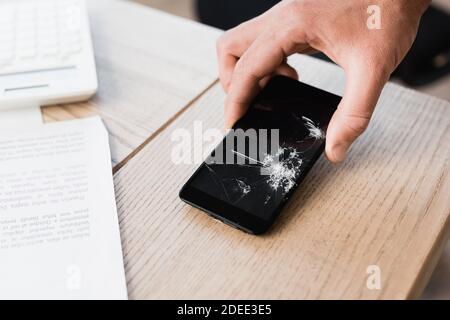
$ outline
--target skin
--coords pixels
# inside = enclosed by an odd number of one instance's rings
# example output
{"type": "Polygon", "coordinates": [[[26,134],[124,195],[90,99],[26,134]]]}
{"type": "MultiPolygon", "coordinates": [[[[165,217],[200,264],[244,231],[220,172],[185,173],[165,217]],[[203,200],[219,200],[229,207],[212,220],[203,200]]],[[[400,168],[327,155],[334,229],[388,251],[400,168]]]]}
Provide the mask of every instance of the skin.
{"type": "Polygon", "coordinates": [[[345,90],[343,98],[328,127],[326,143],[326,156],[332,162],[337,163],[343,161],[351,145],[364,131],[368,125],[382,90],[389,77],[410,49],[416,35],[421,16],[430,4],[430,0],[284,0],[265,13],[226,32],[218,41],[217,48],[221,84],[227,94],[225,106],[225,124],[228,129],[245,113],[250,102],[273,74],[281,74],[297,79],[297,72],[287,64],[287,57],[295,53],[310,53],[318,51],[322,52],[344,69],[346,76],[345,90]],[[381,8],[381,29],[369,29],[366,23],[369,16],[366,8],[375,4],[381,8]]]}

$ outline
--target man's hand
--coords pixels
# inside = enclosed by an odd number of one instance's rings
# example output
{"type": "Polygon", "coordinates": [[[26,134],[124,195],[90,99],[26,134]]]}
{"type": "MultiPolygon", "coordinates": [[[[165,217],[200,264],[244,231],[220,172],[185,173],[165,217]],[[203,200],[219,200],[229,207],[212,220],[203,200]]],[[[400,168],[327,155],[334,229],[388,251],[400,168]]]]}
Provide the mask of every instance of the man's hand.
{"type": "Polygon", "coordinates": [[[352,143],[367,127],[381,92],[390,75],[408,52],[415,38],[420,18],[431,1],[425,0],[284,0],[264,14],[225,33],[217,43],[221,84],[228,94],[225,107],[226,126],[231,127],[245,112],[250,102],[273,74],[282,74],[297,79],[297,72],[287,64],[286,58],[295,53],[306,53],[321,51],[343,68],[346,74],[346,84],[344,96],[327,129],[326,155],[331,162],[341,162],[345,157],[348,149],[352,143]],[[370,5],[378,5],[381,10],[381,29],[369,29],[367,25],[368,14],[367,10],[370,5]]]}

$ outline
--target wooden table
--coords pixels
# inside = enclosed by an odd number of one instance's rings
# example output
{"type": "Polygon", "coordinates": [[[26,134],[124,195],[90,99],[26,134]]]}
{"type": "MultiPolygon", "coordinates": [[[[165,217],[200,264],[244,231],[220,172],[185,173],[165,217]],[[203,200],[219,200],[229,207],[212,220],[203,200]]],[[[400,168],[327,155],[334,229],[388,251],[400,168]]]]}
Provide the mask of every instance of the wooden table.
{"type": "MultiPolygon", "coordinates": [[[[62,120],[98,114],[102,116],[110,132],[115,185],[129,295],[132,299],[153,298],[207,298],[336,298],[401,299],[418,297],[428,280],[447,240],[449,232],[450,192],[449,162],[450,148],[450,104],[390,83],[386,86],[368,131],[353,147],[346,162],[338,167],[321,158],[270,233],[264,236],[251,236],[216,222],[201,212],[179,201],[178,191],[197,165],[174,165],[170,159],[172,132],[178,128],[192,129],[193,121],[202,121],[204,128],[221,128],[224,94],[218,84],[215,57],[215,39],[220,35],[219,31],[128,2],[112,0],[94,0],[89,3],[100,88],[98,94],[88,103],[43,108],[45,121],[62,120]],[[368,271],[380,269],[381,289],[370,289],[367,285],[368,271]]],[[[299,71],[302,81],[338,94],[342,93],[345,79],[342,70],[333,65],[304,56],[294,56],[290,61],[299,71]]]]}

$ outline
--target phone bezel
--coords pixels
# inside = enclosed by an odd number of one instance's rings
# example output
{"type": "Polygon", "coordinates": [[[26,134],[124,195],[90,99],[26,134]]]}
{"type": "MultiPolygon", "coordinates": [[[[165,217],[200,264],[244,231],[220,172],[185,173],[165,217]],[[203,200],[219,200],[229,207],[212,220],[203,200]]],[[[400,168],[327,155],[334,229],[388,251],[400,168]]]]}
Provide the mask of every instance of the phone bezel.
{"type": "Polygon", "coordinates": [[[214,218],[226,224],[250,234],[261,234],[267,231],[272,224],[274,220],[264,220],[253,214],[232,205],[220,199],[214,197],[190,185],[189,181],[187,182],[180,192],[179,197],[185,202],[205,212],[214,218]]]}

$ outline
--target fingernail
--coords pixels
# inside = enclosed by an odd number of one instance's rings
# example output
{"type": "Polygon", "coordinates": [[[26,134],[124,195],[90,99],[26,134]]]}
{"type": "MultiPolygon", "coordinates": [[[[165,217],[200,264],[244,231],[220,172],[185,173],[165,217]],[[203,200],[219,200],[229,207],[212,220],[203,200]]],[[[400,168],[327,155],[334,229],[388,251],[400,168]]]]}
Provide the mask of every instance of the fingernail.
{"type": "Polygon", "coordinates": [[[341,143],[336,145],[331,149],[333,160],[336,162],[342,162],[345,158],[350,145],[345,143],[341,143]]]}

